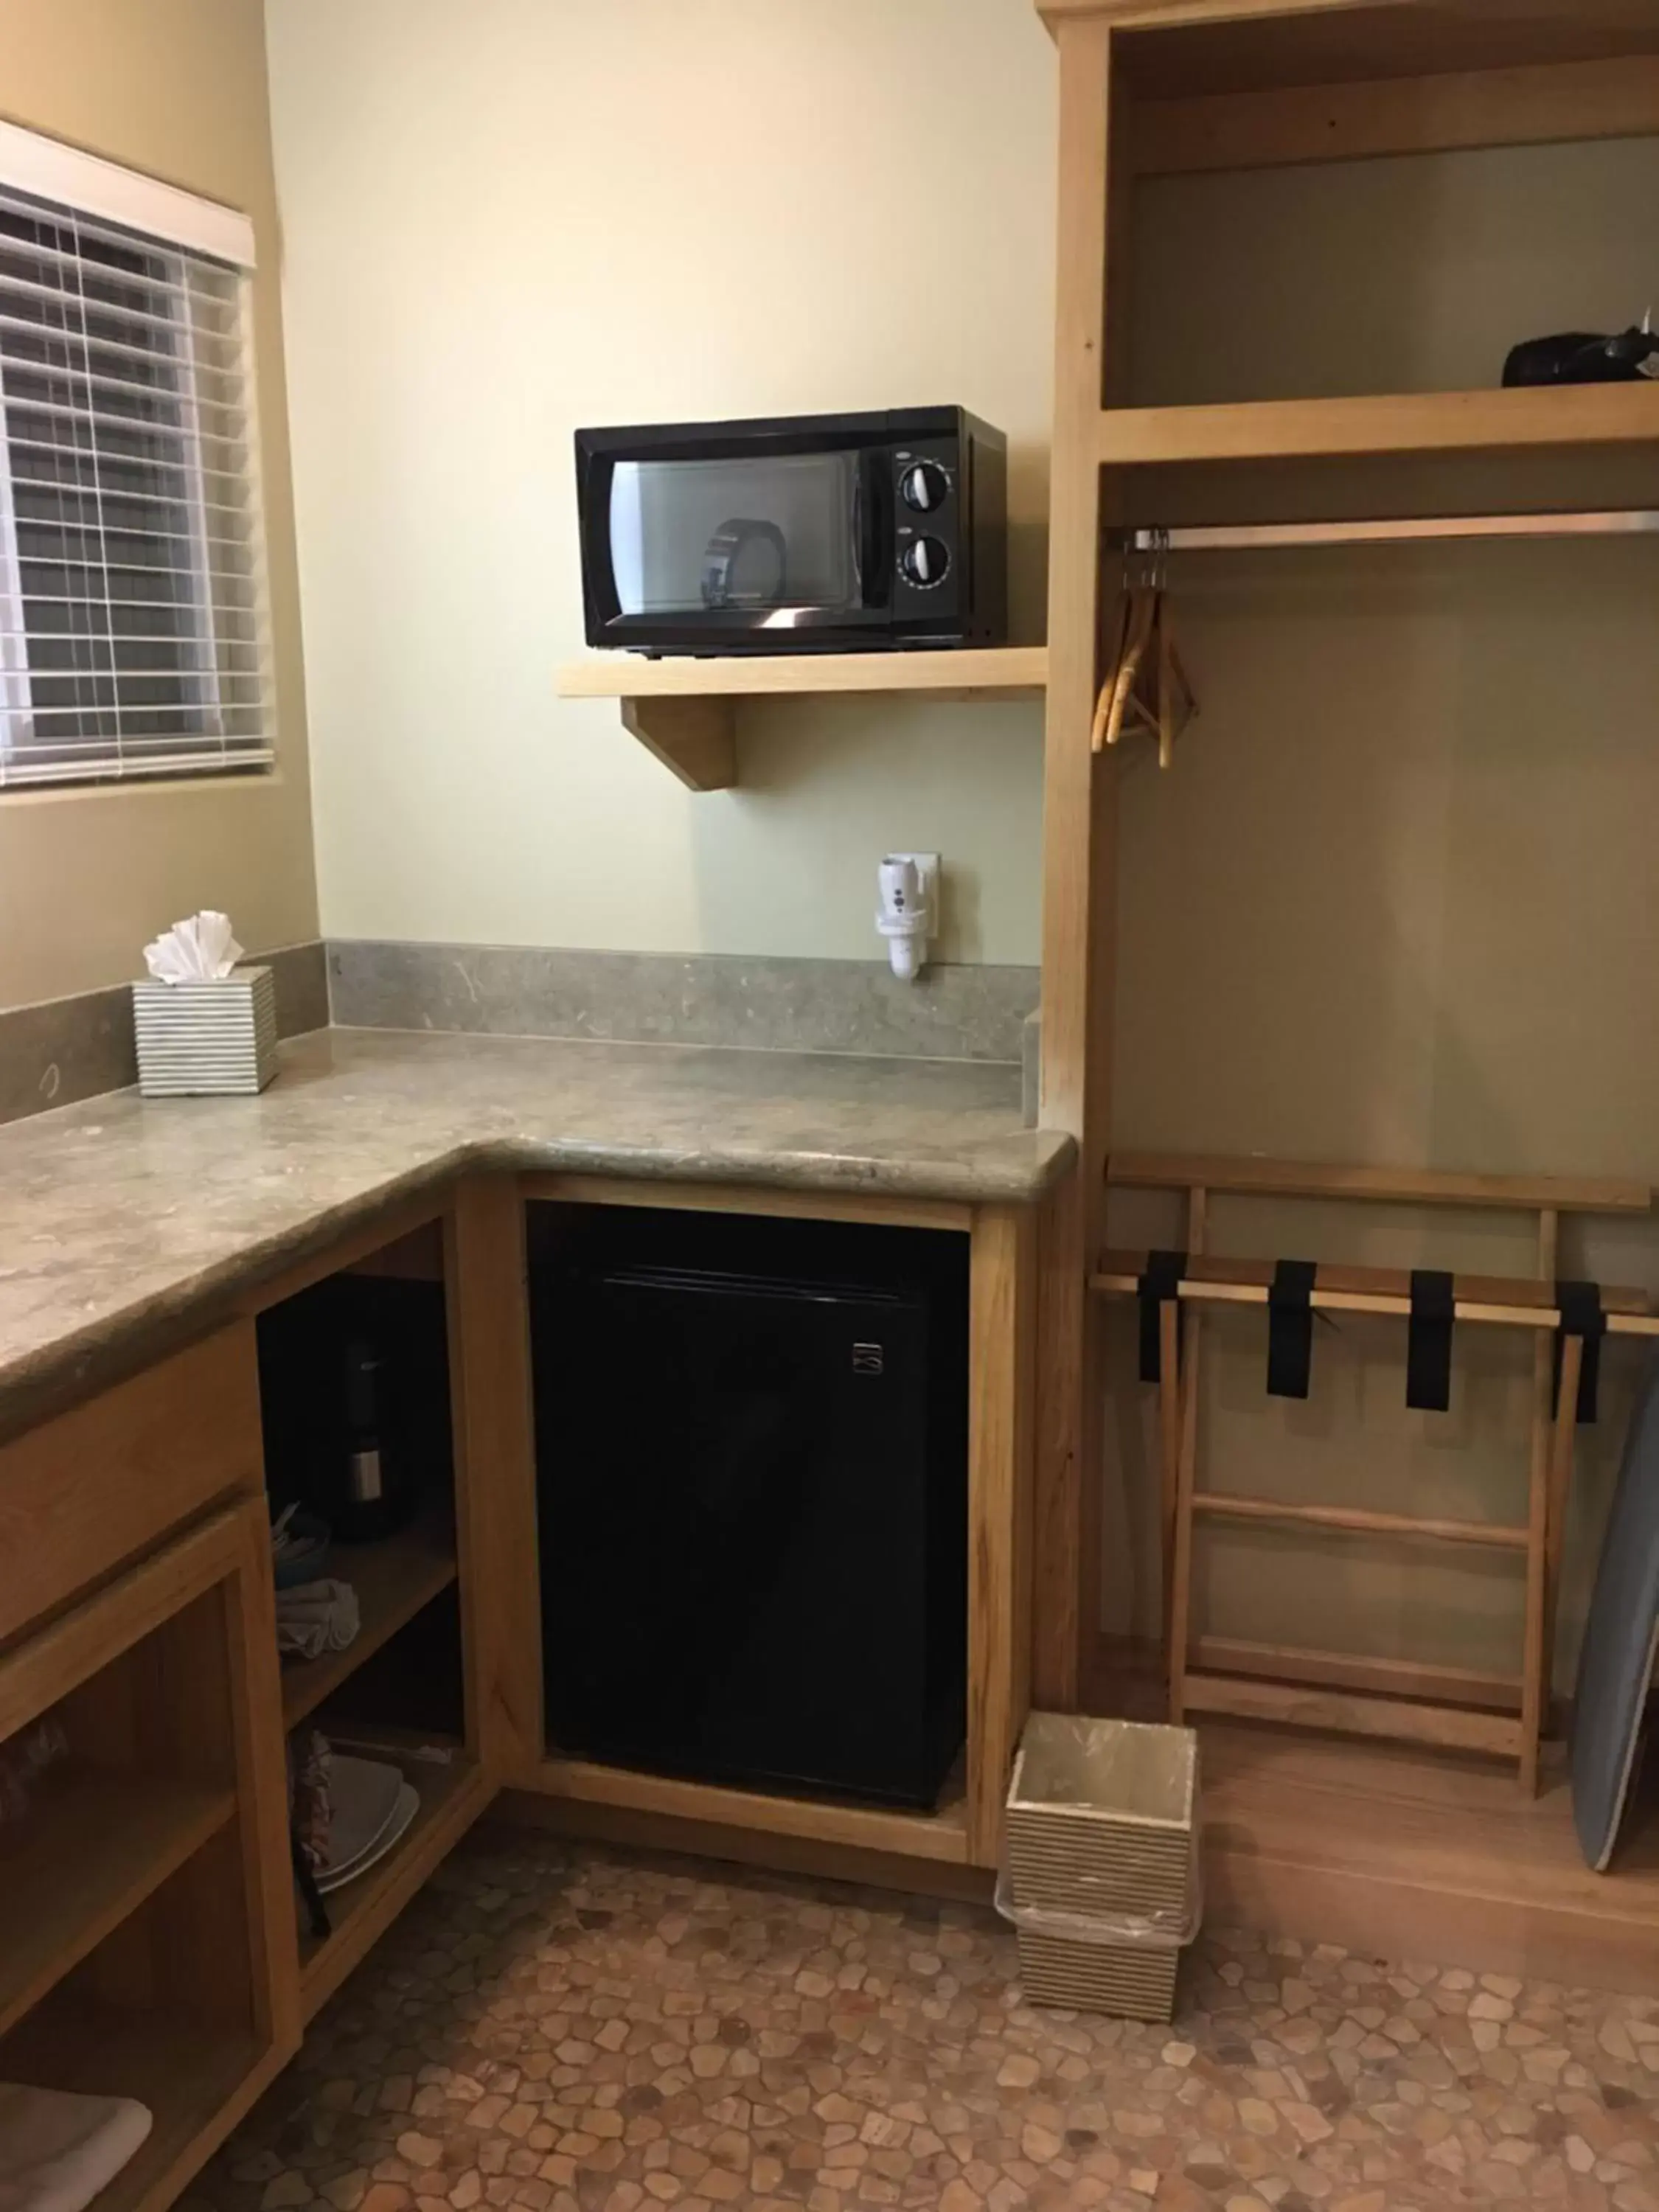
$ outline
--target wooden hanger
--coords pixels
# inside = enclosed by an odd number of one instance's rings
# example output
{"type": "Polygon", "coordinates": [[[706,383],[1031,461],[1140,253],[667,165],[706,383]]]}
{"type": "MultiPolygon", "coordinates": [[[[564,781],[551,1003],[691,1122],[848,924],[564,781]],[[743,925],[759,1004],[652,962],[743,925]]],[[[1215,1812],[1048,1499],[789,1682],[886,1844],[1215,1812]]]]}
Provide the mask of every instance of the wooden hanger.
{"type": "Polygon", "coordinates": [[[1176,742],[1197,709],[1197,702],[1176,643],[1173,616],[1164,580],[1165,550],[1160,546],[1145,575],[1127,577],[1115,619],[1107,675],[1099,696],[1091,731],[1091,749],[1097,752],[1118,744],[1126,732],[1143,732],[1157,739],[1161,768],[1170,766],[1176,742]]]}
{"type": "Polygon", "coordinates": [[[1158,600],[1155,591],[1138,584],[1126,587],[1121,612],[1119,647],[1097,703],[1091,744],[1096,751],[1118,744],[1126,726],[1157,728],[1156,715],[1146,702],[1151,686],[1147,679],[1157,661],[1158,600]]]}

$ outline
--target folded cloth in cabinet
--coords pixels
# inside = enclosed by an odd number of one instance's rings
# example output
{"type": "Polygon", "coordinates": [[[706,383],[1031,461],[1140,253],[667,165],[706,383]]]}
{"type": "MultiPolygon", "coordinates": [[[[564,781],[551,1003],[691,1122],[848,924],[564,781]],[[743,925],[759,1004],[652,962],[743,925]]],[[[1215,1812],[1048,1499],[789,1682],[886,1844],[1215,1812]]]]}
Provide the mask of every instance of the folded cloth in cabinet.
{"type": "Polygon", "coordinates": [[[0,2212],[82,2212],[131,2159],[150,2133],[153,2116],[145,2106],[126,2098],[87,2095],[0,2082],[0,2212]]]}
{"type": "Polygon", "coordinates": [[[337,1579],[326,1578],[280,1590],[276,1595],[278,1650],[283,1655],[313,1660],[326,1651],[343,1651],[357,1637],[361,1624],[358,1601],[352,1585],[337,1579]]]}

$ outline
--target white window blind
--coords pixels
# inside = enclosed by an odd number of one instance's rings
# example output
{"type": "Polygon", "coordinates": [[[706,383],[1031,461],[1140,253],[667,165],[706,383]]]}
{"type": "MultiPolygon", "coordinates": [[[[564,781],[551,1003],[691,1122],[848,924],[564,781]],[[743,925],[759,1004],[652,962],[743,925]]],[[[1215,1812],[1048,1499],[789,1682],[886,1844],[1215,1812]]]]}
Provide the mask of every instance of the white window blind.
{"type": "Polygon", "coordinates": [[[234,241],[240,218],[24,133],[0,137],[0,787],[261,769],[272,762],[273,719],[246,269],[186,241],[204,225],[173,222],[170,239],[111,217],[111,204],[204,210],[234,241]],[[72,192],[80,164],[88,189],[72,204],[9,181],[20,174],[72,192]],[[6,159],[15,139],[26,159],[6,159]]]}

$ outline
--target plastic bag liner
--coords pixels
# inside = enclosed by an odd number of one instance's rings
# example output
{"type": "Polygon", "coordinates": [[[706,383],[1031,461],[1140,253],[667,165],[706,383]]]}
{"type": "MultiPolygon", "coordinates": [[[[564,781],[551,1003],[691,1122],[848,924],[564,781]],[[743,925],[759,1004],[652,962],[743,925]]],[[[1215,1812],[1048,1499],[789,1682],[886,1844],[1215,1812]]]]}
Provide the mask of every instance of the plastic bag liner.
{"type": "Polygon", "coordinates": [[[1141,1914],[1109,1911],[1087,1915],[1017,1905],[1012,1900],[1009,1869],[1000,1869],[994,1901],[996,1911],[1019,1932],[1101,1947],[1130,1947],[1152,1950],[1178,1950],[1196,1939],[1204,1915],[1198,1834],[1194,1832],[1185,1904],[1180,1911],[1168,1909],[1141,1914]]]}

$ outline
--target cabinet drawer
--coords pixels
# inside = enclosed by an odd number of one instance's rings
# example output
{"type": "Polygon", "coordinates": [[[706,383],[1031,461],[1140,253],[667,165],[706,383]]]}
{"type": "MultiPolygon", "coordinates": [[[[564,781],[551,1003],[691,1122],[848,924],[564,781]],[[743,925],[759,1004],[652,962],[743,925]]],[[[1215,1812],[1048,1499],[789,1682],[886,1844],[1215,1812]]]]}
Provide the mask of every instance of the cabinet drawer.
{"type": "Polygon", "coordinates": [[[262,1470],[257,1361],[252,1324],[243,1322],[156,1364],[141,1374],[0,1448],[0,1642],[65,1601],[81,1589],[148,1547],[214,1498],[260,1484],[262,1470]]]}

